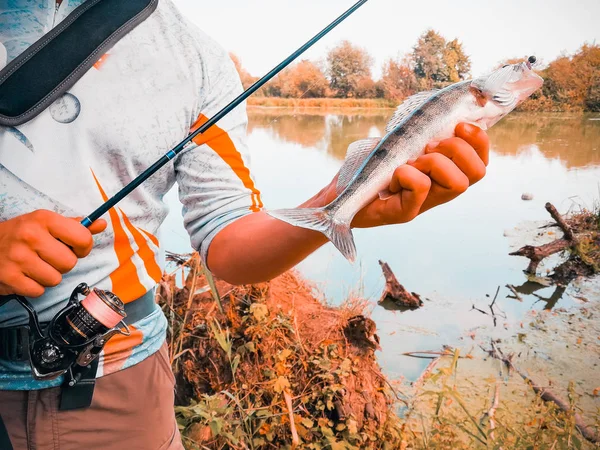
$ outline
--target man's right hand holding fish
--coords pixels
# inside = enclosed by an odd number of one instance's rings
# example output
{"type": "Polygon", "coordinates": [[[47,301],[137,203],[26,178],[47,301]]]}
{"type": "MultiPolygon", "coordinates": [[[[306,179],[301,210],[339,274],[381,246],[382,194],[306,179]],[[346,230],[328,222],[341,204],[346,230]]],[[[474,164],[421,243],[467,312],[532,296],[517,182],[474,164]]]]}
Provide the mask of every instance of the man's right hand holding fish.
{"type": "MultiPolygon", "coordinates": [[[[486,132],[474,125],[462,123],[456,127],[456,136],[437,142],[430,142],[424,150],[425,154],[396,168],[389,184],[390,197],[386,199],[377,198],[362,209],[354,218],[351,226],[361,228],[409,222],[422,212],[449,201],[466,191],[468,187],[484,177],[489,158],[489,140],[486,132]]],[[[247,283],[269,279],[292,267],[328,241],[323,234],[304,228],[292,226],[282,221],[271,218],[265,211],[240,218],[222,230],[213,240],[208,255],[208,264],[212,271],[220,277],[235,283],[247,283]]],[[[337,196],[338,175],[323,189],[299,208],[319,208],[331,203],[337,196]]]]}

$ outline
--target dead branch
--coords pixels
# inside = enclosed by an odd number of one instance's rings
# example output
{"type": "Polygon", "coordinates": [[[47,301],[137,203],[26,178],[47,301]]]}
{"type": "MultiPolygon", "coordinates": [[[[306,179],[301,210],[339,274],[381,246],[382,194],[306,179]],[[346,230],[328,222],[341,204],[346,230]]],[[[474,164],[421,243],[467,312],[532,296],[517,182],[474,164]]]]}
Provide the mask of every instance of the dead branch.
{"type": "Polygon", "coordinates": [[[292,444],[291,446],[292,450],[298,447],[300,442],[295,423],[293,408],[291,396],[288,390],[286,388],[283,393],[288,411],[290,423],[290,427],[292,436],[292,444]]]}
{"type": "Polygon", "coordinates": [[[503,362],[507,368],[519,374],[526,383],[530,384],[535,393],[541,397],[546,402],[553,402],[564,412],[568,414],[573,413],[576,426],[584,438],[593,443],[600,443],[600,435],[595,431],[593,427],[586,424],[582,416],[578,413],[572,410],[569,404],[550,390],[539,385],[516,366],[512,361],[512,355],[505,356],[501,349],[496,346],[493,340],[491,342],[491,350],[485,350],[491,356],[503,362]]]}
{"type": "Polygon", "coordinates": [[[563,237],[546,244],[538,246],[527,245],[509,254],[512,256],[523,256],[529,259],[530,263],[525,272],[532,275],[535,275],[538,265],[544,258],[568,249],[577,247],[579,240],[565,219],[549,201],[545,207],[558,226],[564,233],[563,237]]]}
{"type": "Polygon", "coordinates": [[[550,202],[545,203],[545,208],[556,222],[563,232],[566,239],[571,242],[576,243],[577,241],[576,237],[575,237],[571,228],[566,222],[564,218],[550,202]]]}
{"type": "Polygon", "coordinates": [[[508,255],[515,256],[523,256],[531,260],[530,261],[529,265],[525,271],[526,273],[534,275],[540,262],[545,258],[553,254],[558,253],[571,247],[572,243],[570,241],[563,239],[558,239],[547,244],[536,246],[527,245],[514,252],[512,252],[508,255]]]}
{"type": "Polygon", "coordinates": [[[523,302],[523,299],[518,292],[514,286],[510,284],[507,284],[506,286],[513,294],[518,301],[523,302]]]}
{"type": "Polygon", "coordinates": [[[416,309],[422,306],[423,303],[418,294],[407,291],[398,281],[395,275],[388,264],[380,260],[378,260],[386,280],[386,286],[381,298],[378,303],[380,304],[386,300],[389,300],[400,306],[412,309],[416,309]]]}
{"type": "Polygon", "coordinates": [[[490,430],[490,437],[492,441],[495,441],[494,433],[495,427],[496,429],[495,412],[499,405],[500,383],[500,379],[497,379],[495,385],[494,394],[490,408],[484,413],[484,417],[487,416],[489,420],[490,430]]]}

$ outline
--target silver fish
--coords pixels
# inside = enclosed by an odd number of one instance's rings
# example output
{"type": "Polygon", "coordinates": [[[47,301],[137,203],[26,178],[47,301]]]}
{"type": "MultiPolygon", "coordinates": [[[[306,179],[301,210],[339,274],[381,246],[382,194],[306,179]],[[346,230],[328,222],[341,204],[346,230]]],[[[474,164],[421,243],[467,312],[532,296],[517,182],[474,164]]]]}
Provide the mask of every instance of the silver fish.
{"type": "Polygon", "coordinates": [[[369,138],[355,142],[349,146],[344,164],[340,170],[337,186],[337,197],[327,206],[320,208],[301,208],[267,211],[269,215],[292,225],[318,231],[324,234],[350,262],[356,259],[356,249],[350,226],[354,216],[388,187],[395,169],[409,160],[422,155],[427,143],[452,137],[457,123],[464,122],[474,124],[485,130],[491,127],[510,112],[542,85],[543,81],[531,68],[536,58],[532,56],[525,62],[505,66],[479,78],[456,83],[443,89],[418,93],[410,97],[400,105],[386,127],[386,135],[382,138],[369,138]]]}

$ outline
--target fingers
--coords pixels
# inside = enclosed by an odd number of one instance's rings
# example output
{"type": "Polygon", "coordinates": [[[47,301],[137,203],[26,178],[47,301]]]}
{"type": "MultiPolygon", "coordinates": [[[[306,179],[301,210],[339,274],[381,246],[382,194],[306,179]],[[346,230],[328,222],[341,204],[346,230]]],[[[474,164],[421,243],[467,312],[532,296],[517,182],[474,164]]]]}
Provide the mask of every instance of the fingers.
{"type": "Polygon", "coordinates": [[[94,222],[88,228],[89,231],[94,235],[98,234],[104,231],[107,227],[107,222],[103,219],[99,219],[94,222]]]}
{"type": "Polygon", "coordinates": [[[400,192],[400,195],[393,196],[387,200],[390,206],[389,210],[393,216],[389,218],[396,223],[409,221],[415,218],[418,214],[429,192],[431,185],[431,179],[425,174],[414,167],[408,165],[404,165],[397,168],[395,171],[389,188],[391,192],[400,192]]]}
{"type": "Polygon", "coordinates": [[[47,229],[53,237],[59,240],[72,249],[73,253],[79,258],[83,258],[89,254],[93,245],[92,233],[76,220],[64,217],[57,214],[46,218],[46,223],[47,229]]]}
{"type": "Polygon", "coordinates": [[[460,170],[458,166],[447,157],[439,153],[430,153],[420,157],[416,160],[408,163],[430,177],[433,183],[438,185],[447,191],[458,194],[465,192],[469,185],[469,178],[460,170]]]}
{"type": "Polygon", "coordinates": [[[428,147],[425,154],[439,153],[445,156],[453,162],[468,178],[470,185],[474,184],[479,181],[485,176],[486,168],[484,163],[480,156],[472,146],[464,140],[458,137],[454,137],[440,142],[434,148],[428,147]]]}
{"type": "Polygon", "coordinates": [[[486,167],[489,162],[489,148],[490,146],[488,134],[480,128],[474,125],[465,123],[459,123],[455,129],[455,136],[462,139],[472,146],[475,151],[479,156],[486,167]]]}
{"type": "Polygon", "coordinates": [[[352,223],[352,227],[368,227],[391,224],[404,223],[413,219],[418,215],[427,196],[431,185],[431,180],[427,175],[416,168],[408,165],[404,165],[397,168],[394,173],[388,190],[398,195],[393,195],[385,200],[377,199],[361,210],[355,217],[352,223]]]}
{"type": "Polygon", "coordinates": [[[39,258],[31,257],[28,263],[23,269],[23,273],[32,280],[45,287],[53,287],[58,285],[62,280],[62,275],[52,266],[39,258]]]}
{"type": "Polygon", "coordinates": [[[11,280],[0,283],[0,295],[9,295],[14,294],[34,298],[39,297],[44,294],[44,287],[38,283],[22,274],[19,274],[8,279],[11,280]]]}
{"type": "Polygon", "coordinates": [[[54,267],[60,273],[65,274],[74,268],[77,263],[78,258],[71,249],[61,242],[53,238],[50,238],[36,245],[34,249],[42,260],[54,267]]]}

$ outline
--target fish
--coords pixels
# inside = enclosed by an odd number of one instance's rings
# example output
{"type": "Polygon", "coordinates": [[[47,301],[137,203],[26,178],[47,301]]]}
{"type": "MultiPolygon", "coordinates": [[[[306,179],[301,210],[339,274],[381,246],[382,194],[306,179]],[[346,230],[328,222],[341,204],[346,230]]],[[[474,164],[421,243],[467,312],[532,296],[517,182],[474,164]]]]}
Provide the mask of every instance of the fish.
{"type": "Polygon", "coordinates": [[[266,210],[270,216],[295,226],[318,231],[326,236],[348,261],[353,262],[356,258],[356,248],[351,228],[352,219],[364,207],[379,197],[389,196],[388,188],[394,172],[398,167],[423,154],[426,146],[430,142],[440,141],[454,136],[455,127],[462,122],[473,124],[484,130],[489,129],[542,86],[544,80],[532,70],[536,57],[530,56],[526,61],[506,65],[478,78],[458,82],[441,89],[421,92],[407,98],[397,109],[387,125],[383,138],[367,138],[354,142],[348,147],[345,160],[340,170],[336,187],[337,197],[326,206],[318,208],[303,208],[266,210]]]}

